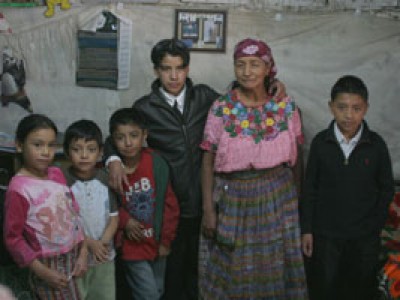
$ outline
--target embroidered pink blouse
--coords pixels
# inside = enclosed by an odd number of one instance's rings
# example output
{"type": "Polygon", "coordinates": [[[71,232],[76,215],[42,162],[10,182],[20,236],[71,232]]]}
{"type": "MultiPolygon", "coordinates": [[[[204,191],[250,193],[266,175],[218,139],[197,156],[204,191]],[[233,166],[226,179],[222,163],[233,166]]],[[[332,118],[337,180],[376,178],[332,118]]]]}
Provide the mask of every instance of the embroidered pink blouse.
{"type": "Polygon", "coordinates": [[[286,162],[293,167],[297,158],[297,144],[303,143],[303,137],[299,112],[295,104],[289,97],[279,100],[272,99],[257,107],[246,107],[238,98],[234,90],[217,99],[210,109],[204,133],[204,138],[200,146],[203,150],[215,152],[214,171],[219,172],[230,172],[254,169],[264,169],[274,167],[286,162]]]}
{"type": "Polygon", "coordinates": [[[8,250],[18,265],[25,266],[37,258],[54,256],[68,252],[84,238],[83,233],[78,214],[79,208],[66,184],[65,178],[60,169],[51,166],[48,170],[48,179],[43,180],[23,175],[17,175],[12,178],[7,190],[5,204],[5,219],[4,223],[5,235],[5,242],[8,250]]]}

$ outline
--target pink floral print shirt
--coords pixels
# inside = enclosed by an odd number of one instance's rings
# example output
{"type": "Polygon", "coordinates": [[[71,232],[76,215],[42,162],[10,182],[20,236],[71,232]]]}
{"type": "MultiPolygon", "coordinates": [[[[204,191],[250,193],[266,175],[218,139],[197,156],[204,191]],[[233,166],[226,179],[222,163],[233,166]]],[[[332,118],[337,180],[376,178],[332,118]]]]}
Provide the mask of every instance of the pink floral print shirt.
{"type": "Polygon", "coordinates": [[[200,146],[203,150],[215,152],[214,171],[219,172],[230,172],[255,169],[264,169],[274,167],[286,162],[293,167],[297,158],[297,144],[303,143],[302,127],[298,109],[292,99],[288,97],[278,100],[273,98],[258,107],[247,107],[237,98],[237,93],[233,90],[217,99],[210,109],[204,133],[204,139],[200,146]]]}
{"type": "Polygon", "coordinates": [[[26,266],[37,258],[54,256],[68,252],[77,244],[82,241],[84,237],[79,215],[79,208],[66,184],[65,178],[60,169],[51,166],[48,170],[48,179],[40,179],[22,175],[17,175],[13,177],[8,187],[5,203],[5,219],[4,223],[5,241],[8,250],[18,265],[22,266],[26,266]]]}

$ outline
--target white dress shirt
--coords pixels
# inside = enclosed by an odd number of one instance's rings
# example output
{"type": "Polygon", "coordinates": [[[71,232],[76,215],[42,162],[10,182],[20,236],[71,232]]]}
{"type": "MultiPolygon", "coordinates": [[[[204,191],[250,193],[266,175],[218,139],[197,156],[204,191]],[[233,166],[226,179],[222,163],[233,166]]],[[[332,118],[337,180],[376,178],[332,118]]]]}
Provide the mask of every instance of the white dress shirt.
{"type": "Polygon", "coordinates": [[[178,96],[175,96],[167,92],[164,88],[160,87],[159,89],[165,98],[168,104],[172,107],[174,107],[176,101],[177,103],[177,107],[181,113],[183,113],[185,96],[186,92],[186,85],[182,90],[178,96]]]}
{"type": "Polygon", "coordinates": [[[337,140],[343,152],[346,159],[347,160],[352,152],[359,141],[364,127],[363,123],[362,123],[360,128],[355,136],[348,141],[347,140],[342,133],[337,125],[336,121],[334,124],[334,132],[337,140]]]}

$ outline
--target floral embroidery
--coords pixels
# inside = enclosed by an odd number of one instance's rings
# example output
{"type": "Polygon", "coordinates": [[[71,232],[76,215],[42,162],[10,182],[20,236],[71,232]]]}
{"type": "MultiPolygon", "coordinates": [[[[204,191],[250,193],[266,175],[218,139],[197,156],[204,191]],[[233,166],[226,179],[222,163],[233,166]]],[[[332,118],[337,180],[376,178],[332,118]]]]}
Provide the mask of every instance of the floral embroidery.
{"type": "Polygon", "coordinates": [[[234,91],[232,91],[226,95],[219,98],[217,104],[213,106],[212,111],[215,116],[223,118],[225,131],[229,133],[230,137],[235,137],[239,135],[252,136],[256,144],[263,140],[273,140],[279,133],[288,129],[288,120],[292,115],[295,109],[295,106],[293,102],[278,101],[272,99],[260,107],[252,108],[247,108],[238,100],[237,95],[234,91]]]}
{"type": "Polygon", "coordinates": [[[382,253],[386,259],[386,263],[380,273],[380,278],[379,289],[391,295],[386,299],[400,299],[400,257],[399,253],[400,249],[400,242],[398,236],[400,225],[400,192],[396,192],[389,207],[388,216],[384,227],[381,234],[381,238],[383,249],[382,253]]]}
{"type": "Polygon", "coordinates": [[[260,48],[256,45],[250,45],[248,46],[242,50],[242,52],[248,55],[252,55],[256,53],[259,49],[260,48]]]}
{"type": "Polygon", "coordinates": [[[380,285],[384,287],[386,291],[388,290],[391,297],[390,299],[399,299],[400,295],[400,271],[399,267],[400,257],[399,255],[390,254],[388,260],[384,266],[383,269],[383,274],[381,274],[381,280],[380,285]]]}

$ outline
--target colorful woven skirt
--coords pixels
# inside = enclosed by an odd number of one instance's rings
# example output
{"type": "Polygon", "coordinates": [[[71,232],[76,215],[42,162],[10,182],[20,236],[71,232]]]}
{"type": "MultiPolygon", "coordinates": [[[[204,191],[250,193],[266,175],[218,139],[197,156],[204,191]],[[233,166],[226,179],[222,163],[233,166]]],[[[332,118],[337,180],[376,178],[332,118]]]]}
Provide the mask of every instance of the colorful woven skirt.
{"type": "Polygon", "coordinates": [[[75,264],[78,254],[79,246],[75,246],[70,252],[56,256],[52,257],[44,258],[39,259],[42,263],[51,269],[57,270],[58,272],[62,273],[71,278],[67,287],[62,289],[56,289],[51,287],[43,280],[38,277],[31,271],[30,278],[30,285],[33,292],[39,300],[81,300],[75,279],[75,278],[70,276],[74,268],[75,264]]]}
{"type": "Polygon", "coordinates": [[[201,237],[199,269],[200,293],[202,299],[244,299],[297,300],[307,299],[306,281],[300,243],[300,235],[298,215],[298,200],[291,169],[284,167],[278,167],[273,169],[248,172],[240,172],[222,176],[215,175],[213,199],[217,208],[217,233],[215,239],[211,240],[201,237]]]}

